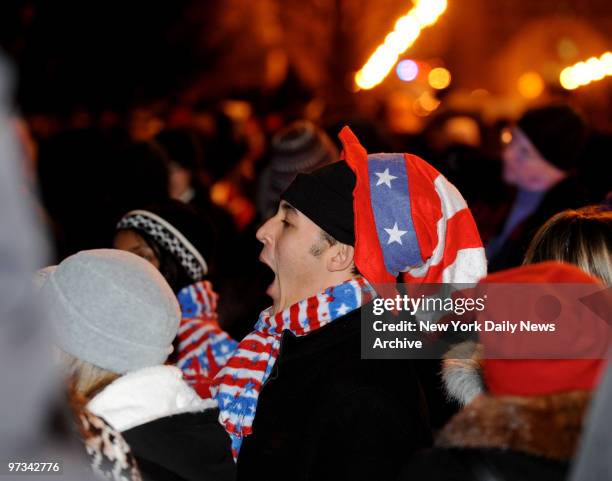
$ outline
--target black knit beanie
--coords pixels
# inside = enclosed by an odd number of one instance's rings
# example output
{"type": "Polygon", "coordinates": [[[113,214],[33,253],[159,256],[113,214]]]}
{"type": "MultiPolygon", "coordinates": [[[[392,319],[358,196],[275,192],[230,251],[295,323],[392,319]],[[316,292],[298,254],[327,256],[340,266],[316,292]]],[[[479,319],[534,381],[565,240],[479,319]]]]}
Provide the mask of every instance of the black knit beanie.
{"type": "Polygon", "coordinates": [[[529,110],[520,119],[517,124],[520,129],[529,139],[545,160],[562,170],[570,170],[575,166],[586,143],[587,127],[580,115],[567,105],[552,105],[529,110]]]}
{"type": "Polygon", "coordinates": [[[308,173],[300,173],[280,197],[305,215],[323,230],[337,240],[345,244],[355,245],[353,201],[353,192],[356,182],[356,176],[345,161],[340,161],[325,166],[308,173]]]}

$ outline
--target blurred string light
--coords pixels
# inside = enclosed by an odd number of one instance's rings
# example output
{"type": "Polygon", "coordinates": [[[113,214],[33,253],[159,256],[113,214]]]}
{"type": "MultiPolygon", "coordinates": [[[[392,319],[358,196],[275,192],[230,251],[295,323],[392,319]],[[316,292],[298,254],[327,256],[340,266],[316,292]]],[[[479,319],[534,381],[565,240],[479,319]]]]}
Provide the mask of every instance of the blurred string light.
{"type": "Polygon", "coordinates": [[[451,81],[451,77],[450,73],[446,68],[438,67],[431,70],[428,76],[428,83],[432,88],[440,90],[445,88],[449,86],[451,81]]]}
{"type": "Polygon", "coordinates": [[[398,78],[403,81],[408,82],[414,80],[418,76],[419,70],[418,64],[412,60],[402,60],[397,64],[396,71],[398,78]]]}
{"type": "Polygon", "coordinates": [[[518,80],[517,85],[518,90],[520,94],[524,97],[528,99],[534,99],[540,96],[544,89],[544,82],[541,76],[536,72],[530,71],[521,75],[518,80]]]}
{"type": "Polygon", "coordinates": [[[579,62],[571,66],[564,68],[559,76],[559,80],[562,87],[568,90],[572,90],[591,83],[592,82],[601,80],[607,76],[612,75],[612,52],[607,51],[598,58],[592,57],[584,61],[579,62]]]}
{"type": "Polygon", "coordinates": [[[410,47],[420,35],[421,30],[434,24],[446,9],[447,5],[447,0],[418,0],[412,10],[397,21],[392,32],[387,35],[383,43],[374,52],[362,68],[355,74],[355,84],[362,89],[370,89],[381,83],[391,70],[397,61],[398,57],[410,47]]]}

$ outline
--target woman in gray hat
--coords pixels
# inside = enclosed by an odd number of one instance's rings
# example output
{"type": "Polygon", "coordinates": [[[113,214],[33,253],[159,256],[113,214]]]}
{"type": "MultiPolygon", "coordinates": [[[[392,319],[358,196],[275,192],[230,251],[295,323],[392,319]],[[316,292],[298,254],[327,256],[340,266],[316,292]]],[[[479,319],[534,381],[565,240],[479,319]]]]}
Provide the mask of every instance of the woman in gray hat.
{"type": "Polygon", "coordinates": [[[75,392],[87,400],[86,408],[103,419],[114,429],[121,433],[131,448],[145,479],[175,479],[222,480],[233,479],[235,467],[230,453],[228,436],[217,422],[218,412],[215,400],[201,398],[185,382],[179,369],[164,363],[172,350],[172,342],[179,326],[180,310],[174,293],[161,275],[150,263],[131,253],[115,250],[102,249],[81,252],[66,259],[48,273],[40,290],[57,330],[57,343],[65,369],[75,392]]]}

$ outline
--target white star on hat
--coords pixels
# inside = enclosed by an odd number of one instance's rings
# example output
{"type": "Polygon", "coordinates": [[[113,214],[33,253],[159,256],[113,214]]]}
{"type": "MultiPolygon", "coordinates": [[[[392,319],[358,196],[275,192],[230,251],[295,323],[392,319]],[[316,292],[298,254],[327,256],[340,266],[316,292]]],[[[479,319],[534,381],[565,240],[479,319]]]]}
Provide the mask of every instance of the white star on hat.
{"type": "Polygon", "coordinates": [[[386,228],[384,229],[389,235],[390,236],[387,244],[392,244],[390,243],[396,242],[402,245],[401,237],[408,232],[406,231],[399,230],[397,222],[395,222],[394,226],[390,229],[386,228]]]}
{"type": "Polygon", "coordinates": [[[378,180],[376,186],[378,186],[382,184],[386,184],[390,189],[391,187],[391,182],[392,180],[397,178],[396,176],[390,175],[388,167],[384,172],[376,172],[374,173],[378,176],[378,180]]]}

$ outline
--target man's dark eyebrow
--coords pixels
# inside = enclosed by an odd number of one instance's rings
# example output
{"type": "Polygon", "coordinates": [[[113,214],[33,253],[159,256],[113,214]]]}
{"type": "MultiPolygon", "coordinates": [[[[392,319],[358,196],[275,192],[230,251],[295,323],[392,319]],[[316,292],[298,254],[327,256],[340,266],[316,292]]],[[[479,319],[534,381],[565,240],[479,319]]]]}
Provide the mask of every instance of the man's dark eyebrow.
{"type": "Polygon", "coordinates": [[[286,213],[290,213],[297,214],[297,210],[291,205],[289,203],[283,202],[280,206],[282,210],[286,213]]]}

